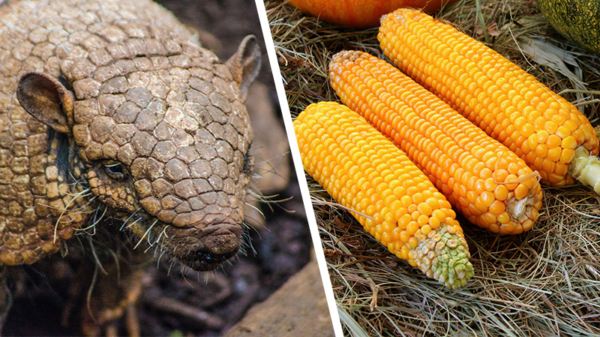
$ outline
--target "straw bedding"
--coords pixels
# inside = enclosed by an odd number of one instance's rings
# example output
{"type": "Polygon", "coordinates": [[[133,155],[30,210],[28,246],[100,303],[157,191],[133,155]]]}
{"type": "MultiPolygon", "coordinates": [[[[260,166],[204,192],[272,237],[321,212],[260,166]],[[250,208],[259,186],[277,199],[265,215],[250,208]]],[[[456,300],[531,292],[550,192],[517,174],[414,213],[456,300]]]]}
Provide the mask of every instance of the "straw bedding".
{"type": "MultiPolygon", "coordinates": [[[[530,232],[516,236],[499,236],[478,228],[459,215],[471,252],[475,275],[465,287],[452,292],[395,257],[373,238],[344,210],[313,180],[307,176],[331,279],[345,333],[349,335],[414,336],[557,336],[600,335],[600,197],[585,187],[544,188],[544,202],[538,222],[530,232]]],[[[462,0],[436,16],[503,54],[567,99],[579,106],[597,129],[600,122],[598,117],[600,81],[600,57],[575,46],[556,33],[538,10],[534,1],[505,0],[501,1],[484,1],[462,0]]],[[[357,49],[384,58],[376,40],[377,28],[359,31],[334,26],[305,15],[280,1],[265,1],[279,63],[292,115],[297,116],[308,104],[324,100],[339,100],[327,82],[327,67],[332,55],[343,49],[357,49]]]]}

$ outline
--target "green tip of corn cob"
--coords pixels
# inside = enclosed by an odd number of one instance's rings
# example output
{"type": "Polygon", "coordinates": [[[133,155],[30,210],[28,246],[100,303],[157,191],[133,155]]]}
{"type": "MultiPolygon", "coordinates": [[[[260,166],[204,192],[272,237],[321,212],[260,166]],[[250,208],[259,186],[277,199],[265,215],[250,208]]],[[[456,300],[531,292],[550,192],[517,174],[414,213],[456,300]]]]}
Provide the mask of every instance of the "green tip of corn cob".
{"type": "Polygon", "coordinates": [[[458,232],[454,231],[452,226],[442,226],[437,230],[433,230],[425,237],[419,239],[419,245],[410,251],[410,256],[415,262],[418,268],[429,277],[435,279],[449,288],[455,289],[464,286],[467,282],[474,274],[474,270],[472,265],[469,260],[470,256],[468,249],[467,243],[462,232],[458,232]]]}

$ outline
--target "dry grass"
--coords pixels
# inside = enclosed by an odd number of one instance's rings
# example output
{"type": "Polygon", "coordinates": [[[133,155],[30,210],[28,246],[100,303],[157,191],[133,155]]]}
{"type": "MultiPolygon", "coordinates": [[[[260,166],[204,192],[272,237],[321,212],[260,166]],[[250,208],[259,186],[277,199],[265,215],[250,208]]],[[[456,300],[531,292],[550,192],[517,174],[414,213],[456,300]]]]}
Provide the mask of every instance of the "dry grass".
{"type": "MultiPolygon", "coordinates": [[[[531,232],[517,236],[496,236],[469,223],[459,216],[469,245],[476,274],[467,286],[456,291],[450,291],[391,254],[373,238],[364,233],[361,226],[343,209],[315,203],[315,209],[332,281],[345,331],[349,334],[362,330],[370,335],[397,336],[498,336],[579,336],[600,335],[600,197],[582,186],[565,188],[544,188],[544,205],[538,222],[531,232]]],[[[341,28],[321,22],[277,1],[266,1],[267,11],[293,117],[312,102],[338,99],[327,83],[327,64],[333,54],[343,49],[360,49],[383,58],[376,39],[376,29],[357,31],[341,28]]],[[[553,68],[537,64],[522,53],[515,40],[522,38],[540,38],[567,51],[576,58],[588,90],[600,90],[600,58],[577,47],[558,36],[538,11],[533,1],[504,0],[500,1],[483,1],[463,0],[439,16],[467,34],[482,41],[509,58],[557,92],[574,87],[570,80],[553,68]]],[[[581,103],[581,108],[594,125],[598,125],[598,103],[587,93],[565,93],[564,98],[581,103]]],[[[334,202],[321,186],[309,177],[309,185],[313,199],[334,202]]]]}

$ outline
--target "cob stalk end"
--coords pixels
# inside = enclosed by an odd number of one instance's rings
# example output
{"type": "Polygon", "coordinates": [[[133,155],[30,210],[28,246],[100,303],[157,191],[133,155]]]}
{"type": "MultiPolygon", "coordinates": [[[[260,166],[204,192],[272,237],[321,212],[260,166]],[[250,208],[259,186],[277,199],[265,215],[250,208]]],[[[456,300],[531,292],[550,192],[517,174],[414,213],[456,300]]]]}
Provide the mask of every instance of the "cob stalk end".
{"type": "Polygon", "coordinates": [[[598,157],[590,155],[589,151],[582,146],[579,146],[575,151],[575,155],[569,166],[569,173],[576,179],[586,186],[591,186],[596,193],[600,194],[600,161],[598,157]]]}

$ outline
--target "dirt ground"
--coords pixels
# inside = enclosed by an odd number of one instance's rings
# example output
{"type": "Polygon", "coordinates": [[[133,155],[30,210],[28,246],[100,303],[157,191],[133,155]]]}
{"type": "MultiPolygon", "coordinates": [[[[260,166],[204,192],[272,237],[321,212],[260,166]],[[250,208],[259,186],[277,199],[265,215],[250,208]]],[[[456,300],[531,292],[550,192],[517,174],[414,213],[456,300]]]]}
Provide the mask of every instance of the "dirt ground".
{"type": "MultiPolygon", "coordinates": [[[[309,261],[313,250],[295,173],[287,166],[291,161],[287,152],[275,154],[259,151],[261,156],[271,156],[267,158],[256,158],[258,163],[271,159],[266,168],[257,171],[264,181],[257,180],[256,186],[266,186],[267,193],[281,202],[259,205],[266,219],[261,221],[258,214],[252,214],[255,229],[248,232],[252,247],[246,247],[246,255],[239,254],[233,262],[213,272],[199,273],[185,271],[178,265],[161,264],[157,269],[154,263],[145,268],[146,287],[142,295],[142,303],[137,308],[142,335],[197,336],[219,336],[240,320],[253,304],[263,301],[309,261]]],[[[13,282],[15,298],[3,331],[6,336],[46,335],[61,336],[81,334],[81,313],[86,311],[86,297],[89,286],[82,285],[91,275],[81,271],[81,264],[90,263],[90,256],[79,256],[75,249],[87,239],[80,237],[65,260],[57,254],[46,261],[12,271],[18,281],[13,282]],[[73,282],[79,285],[79,292],[74,291],[73,282]],[[88,278],[77,279],[83,274],[88,278]]],[[[257,94],[273,108],[276,119],[264,120],[270,136],[273,123],[279,124],[278,135],[272,144],[288,142],[283,132],[281,117],[254,2],[237,0],[216,1],[162,0],[159,2],[178,16],[182,22],[199,30],[200,40],[224,61],[233,54],[242,38],[248,34],[256,35],[263,51],[263,65],[258,80],[257,94]]],[[[125,325],[122,321],[118,327],[118,333],[126,333],[125,325]]],[[[264,132],[258,125],[254,125],[255,135],[264,132]]],[[[264,143],[260,147],[267,148],[264,143]]]]}

